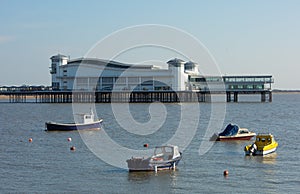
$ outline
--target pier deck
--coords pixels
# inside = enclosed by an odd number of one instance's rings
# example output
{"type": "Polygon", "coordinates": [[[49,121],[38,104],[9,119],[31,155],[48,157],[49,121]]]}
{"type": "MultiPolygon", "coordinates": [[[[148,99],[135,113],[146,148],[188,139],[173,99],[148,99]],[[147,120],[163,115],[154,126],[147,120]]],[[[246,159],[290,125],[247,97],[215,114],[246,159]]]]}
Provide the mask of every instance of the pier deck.
{"type": "Polygon", "coordinates": [[[136,91],[132,92],[120,91],[116,92],[106,91],[97,92],[69,91],[23,91],[21,92],[0,92],[0,95],[7,97],[7,102],[14,103],[24,103],[28,102],[35,103],[99,103],[107,103],[116,102],[120,103],[124,102],[137,103],[142,103],[161,102],[165,103],[188,102],[211,102],[211,97],[214,95],[224,96],[227,102],[238,102],[238,94],[257,94],[261,95],[261,102],[272,102],[272,91],[233,91],[219,92],[199,91],[195,92],[191,91],[182,91],[178,92],[170,91],[136,91]]]}

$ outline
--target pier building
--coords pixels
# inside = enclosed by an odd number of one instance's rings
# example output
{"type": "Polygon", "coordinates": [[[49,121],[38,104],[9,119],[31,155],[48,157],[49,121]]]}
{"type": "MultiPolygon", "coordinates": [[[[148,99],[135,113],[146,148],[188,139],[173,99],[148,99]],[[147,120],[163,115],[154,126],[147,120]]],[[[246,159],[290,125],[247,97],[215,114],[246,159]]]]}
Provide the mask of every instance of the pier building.
{"type": "Polygon", "coordinates": [[[85,58],[69,60],[68,57],[59,54],[51,57],[51,67],[50,71],[52,78],[52,90],[74,90],[97,91],[123,91],[127,90],[134,91],[155,91],[159,90],[168,91],[184,91],[191,90],[191,86],[188,81],[188,78],[192,75],[199,75],[198,70],[198,64],[191,62],[192,61],[186,62],[180,59],[172,59],[167,62],[169,68],[165,69],[152,65],[142,65],[126,64],[114,61],[110,61],[99,59],[91,59],[85,58]]]}
{"type": "Polygon", "coordinates": [[[273,79],[271,75],[239,76],[208,76],[199,74],[199,65],[191,61],[186,62],[177,58],[169,60],[167,69],[163,69],[154,65],[126,64],[114,61],[110,61],[99,59],[93,59],[83,58],[70,60],[67,56],[59,54],[51,57],[51,64],[50,71],[52,78],[52,90],[69,91],[67,90],[93,91],[143,91],[209,91],[207,90],[220,91],[225,90],[229,92],[262,90],[267,91],[271,90],[271,86],[273,79]]]}

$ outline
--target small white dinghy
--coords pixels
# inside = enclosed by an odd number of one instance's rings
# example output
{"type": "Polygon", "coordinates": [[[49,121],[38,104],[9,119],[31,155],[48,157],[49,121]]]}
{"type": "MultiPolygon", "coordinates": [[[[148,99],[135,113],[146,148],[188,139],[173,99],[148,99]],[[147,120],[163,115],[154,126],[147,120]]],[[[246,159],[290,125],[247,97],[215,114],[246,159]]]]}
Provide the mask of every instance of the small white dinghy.
{"type": "Polygon", "coordinates": [[[180,152],[179,151],[178,146],[170,145],[167,145],[163,146],[159,146],[155,147],[154,154],[151,156],[146,158],[142,157],[133,157],[130,159],[126,160],[126,161],[128,165],[129,171],[155,171],[167,169],[175,169],[182,157],[182,153],[180,152]]]}

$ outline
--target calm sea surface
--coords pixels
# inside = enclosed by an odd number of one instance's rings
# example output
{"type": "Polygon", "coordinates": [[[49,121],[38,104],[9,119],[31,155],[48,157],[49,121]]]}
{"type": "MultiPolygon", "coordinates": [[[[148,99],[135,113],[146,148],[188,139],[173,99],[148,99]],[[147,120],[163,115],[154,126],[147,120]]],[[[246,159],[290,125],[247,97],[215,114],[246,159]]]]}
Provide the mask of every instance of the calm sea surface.
{"type": "MultiPolygon", "coordinates": [[[[253,141],[225,142],[216,142],[206,154],[199,155],[199,147],[202,141],[210,119],[211,111],[211,103],[200,103],[200,120],[196,133],[188,147],[183,152],[183,158],[176,171],[171,171],[140,173],[129,173],[126,169],[118,168],[104,162],[92,152],[84,142],[78,132],[44,132],[44,125],[47,120],[66,122],[73,121],[73,110],[71,104],[37,104],[33,103],[21,104],[0,103],[0,193],[32,192],[45,193],[166,193],[300,193],[300,156],[299,152],[300,124],[300,94],[273,94],[273,103],[244,102],[238,103],[227,103],[225,120],[222,127],[231,122],[256,132],[272,132],[279,144],[277,152],[267,157],[244,157],[243,147],[253,141]],[[229,172],[229,176],[224,177],[223,172],[226,168],[229,172]],[[76,152],[70,151],[70,146],[76,146],[76,152]],[[73,138],[71,142],[66,141],[69,137],[73,138]],[[34,139],[30,144],[29,138],[34,139]]],[[[166,120],[160,128],[152,134],[142,135],[131,133],[123,129],[118,123],[112,111],[110,104],[96,104],[97,115],[104,120],[103,130],[87,132],[99,135],[105,133],[112,139],[120,145],[132,149],[145,149],[142,144],[149,143],[149,149],[168,141],[173,136],[180,121],[180,108],[183,104],[165,104],[166,120]]],[[[130,111],[136,122],[145,123],[150,120],[149,104],[130,104],[130,111]]],[[[97,144],[104,147],[104,141],[97,144]]],[[[219,132],[222,129],[214,129],[219,132]]],[[[116,161],[120,158],[112,158],[116,161]]],[[[193,121],[187,122],[192,125],[193,121]]],[[[152,118],[154,123],[156,118],[152,118]]]]}

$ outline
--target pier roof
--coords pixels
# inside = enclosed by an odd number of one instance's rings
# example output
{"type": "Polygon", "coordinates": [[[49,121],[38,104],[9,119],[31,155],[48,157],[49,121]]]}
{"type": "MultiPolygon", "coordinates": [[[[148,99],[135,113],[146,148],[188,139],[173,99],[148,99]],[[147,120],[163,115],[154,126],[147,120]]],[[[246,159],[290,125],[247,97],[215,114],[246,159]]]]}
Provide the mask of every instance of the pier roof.
{"type": "Polygon", "coordinates": [[[157,69],[157,67],[155,67],[152,65],[144,65],[128,64],[117,62],[118,61],[100,59],[92,58],[82,58],[78,59],[70,60],[68,63],[68,65],[77,64],[87,64],[91,65],[104,66],[114,68],[129,69],[127,68],[142,69],[157,69]]]}
{"type": "Polygon", "coordinates": [[[58,54],[53,56],[49,59],[53,59],[64,58],[68,58],[68,56],[60,54],[58,54]]]}

